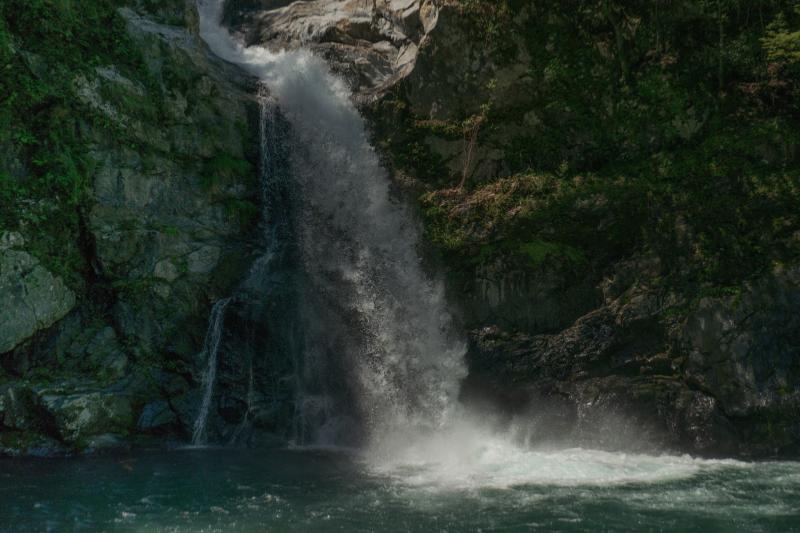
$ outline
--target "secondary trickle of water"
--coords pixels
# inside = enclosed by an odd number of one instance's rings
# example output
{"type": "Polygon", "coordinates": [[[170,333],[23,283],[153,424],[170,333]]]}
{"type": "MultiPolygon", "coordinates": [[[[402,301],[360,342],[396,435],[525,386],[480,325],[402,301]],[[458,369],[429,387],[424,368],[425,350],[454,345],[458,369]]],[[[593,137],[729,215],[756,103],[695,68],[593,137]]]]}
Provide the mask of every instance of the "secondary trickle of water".
{"type": "Polygon", "coordinates": [[[225,310],[232,298],[226,298],[216,302],[213,307],[209,319],[209,325],[201,354],[206,358],[207,364],[203,377],[204,390],[200,409],[195,422],[192,440],[192,445],[202,445],[206,443],[206,428],[216,380],[218,361],[218,353],[223,330],[225,310]]]}

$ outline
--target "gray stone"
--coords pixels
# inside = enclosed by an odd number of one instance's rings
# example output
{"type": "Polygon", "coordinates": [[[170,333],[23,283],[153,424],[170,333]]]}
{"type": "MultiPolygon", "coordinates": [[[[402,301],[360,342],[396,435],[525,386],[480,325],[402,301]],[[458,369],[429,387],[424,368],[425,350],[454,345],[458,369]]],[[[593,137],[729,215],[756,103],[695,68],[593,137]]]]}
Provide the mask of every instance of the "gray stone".
{"type": "Polygon", "coordinates": [[[66,287],[62,280],[49,272],[33,257],[26,252],[11,250],[0,250],[0,334],[0,353],[7,352],[39,331],[50,326],[62,318],[74,307],[76,300],[74,293],[66,287]]]}
{"type": "Polygon", "coordinates": [[[123,436],[112,434],[103,434],[88,438],[83,449],[83,453],[88,455],[91,454],[130,448],[130,444],[124,440],[123,436]]]}
{"type": "Polygon", "coordinates": [[[220,248],[213,246],[204,246],[204,247],[191,253],[187,257],[187,263],[188,271],[192,273],[207,274],[211,273],[218,264],[220,256],[220,248]]]}
{"type": "Polygon", "coordinates": [[[97,333],[85,346],[85,353],[93,364],[98,370],[99,376],[107,380],[113,380],[121,378],[125,375],[128,364],[128,358],[125,352],[119,344],[115,331],[109,325],[97,333]]]}
{"type": "Polygon", "coordinates": [[[179,277],[179,273],[177,267],[168,259],[164,259],[156,264],[154,271],[154,276],[157,278],[163,279],[169,282],[173,281],[179,277]]]}
{"type": "Polygon", "coordinates": [[[25,245],[25,239],[21,234],[17,232],[13,232],[5,231],[0,234],[0,251],[15,248],[19,248],[25,245]]]}
{"type": "Polygon", "coordinates": [[[143,410],[139,418],[137,425],[137,429],[147,432],[156,431],[160,429],[173,424],[177,422],[177,417],[165,400],[157,400],[146,405],[143,410]]]}
{"type": "Polygon", "coordinates": [[[43,401],[48,410],[53,414],[60,434],[64,440],[72,444],[85,445],[89,437],[109,433],[124,435],[128,434],[133,425],[133,413],[130,398],[123,395],[98,392],[91,392],[84,394],[75,394],[64,396],[47,395],[43,396],[43,401]]]}
{"type": "Polygon", "coordinates": [[[374,2],[355,1],[319,0],[315,2],[282,2],[240,7],[234,2],[229,2],[225,18],[237,32],[245,33],[247,42],[260,44],[276,49],[304,46],[311,49],[331,63],[335,71],[344,77],[355,90],[359,99],[368,99],[390,87],[413,70],[420,47],[428,35],[436,28],[440,4],[429,0],[378,0],[374,2]]]}
{"type": "Polygon", "coordinates": [[[0,390],[0,426],[18,430],[36,430],[47,425],[43,419],[40,399],[34,391],[24,385],[10,385],[4,391],[0,390]]]}
{"type": "Polygon", "coordinates": [[[0,432],[0,457],[38,457],[42,458],[57,457],[63,456],[67,454],[67,449],[57,440],[47,436],[36,433],[13,431],[7,432],[0,432]]]}

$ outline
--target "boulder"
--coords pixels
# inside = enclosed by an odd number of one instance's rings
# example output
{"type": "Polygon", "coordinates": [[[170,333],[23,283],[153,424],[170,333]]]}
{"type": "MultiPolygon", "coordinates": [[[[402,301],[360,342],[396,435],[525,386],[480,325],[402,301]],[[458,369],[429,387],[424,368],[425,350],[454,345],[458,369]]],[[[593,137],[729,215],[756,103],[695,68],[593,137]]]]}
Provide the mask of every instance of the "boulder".
{"type": "Polygon", "coordinates": [[[248,45],[259,44],[275,49],[309,48],[329,62],[334,70],[345,78],[356,91],[358,99],[369,99],[385,91],[413,70],[419,50],[429,33],[435,29],[439,10],[439,4],[428,0],[318,0],[314,2],[262,2],[254,4],[234,1],[227,3],[224,20],[237,34],[242,34],[248,45]]]}
{"type": "Polygon", "coordinates": [[[177,417],[167,401],[163,400],[157,400],[146,405],[143,409],[137,423],[137,429],[144,432],[156,432],[174,424],[178,421],[177,417]]]}
{"type": "Polygon", "coordinates": [[[0,426],[14,430],[44,430],[51,426],[52,422],[43,408],[40,397],[32,389],[24,385],[13,384],[0,389],[0,426]]]}
{"type": "Polygon", "coordinates": [[[133,427],[134,419],[130,397],[124,395],[99,392],[79,393],[64,396],[58,395],[44,395],[42,399],[46,407],[54,416],[58,430],[62,438],[67,442],[81,447],[87,445],[90,437],[106,434],[127,435],[133,427]]]}
{"type": "Polygon", "coordinates": [[[9,431],[7,432],[0,432],[0,457],[57,457],[67,455],[67,450],[64,445],[54,438],[36,433],[16,431],[9,431]]]}
{"type": "Polygon", "coordinates": [[[0,316],[0,353],[8,352],[39,331],[49,327],[62,318],[75,306],[76,300],[75,294],[58,278],[42,266],[37,259],[24,251],[0,248],[0,309],[4,310],[0,316]]]}

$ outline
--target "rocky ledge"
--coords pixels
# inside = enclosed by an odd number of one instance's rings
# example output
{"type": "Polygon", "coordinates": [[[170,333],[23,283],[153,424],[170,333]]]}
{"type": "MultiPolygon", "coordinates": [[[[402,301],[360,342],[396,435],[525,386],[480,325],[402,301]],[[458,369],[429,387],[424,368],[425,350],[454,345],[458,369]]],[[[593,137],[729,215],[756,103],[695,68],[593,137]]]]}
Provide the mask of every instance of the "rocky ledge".
{"type": "Polygon", "coordinates": [[[300,1],[278,0],[233,0],[226,4],[224,22],[248,45],[259,44],[275,50],[305,47],[328,60],[334,70],[345,78],[361,99],[370,99],[382,93],[413,70],[419,50],[437,24],[439,8],[438,3],[431,0],[325,0],[300,1]]]}

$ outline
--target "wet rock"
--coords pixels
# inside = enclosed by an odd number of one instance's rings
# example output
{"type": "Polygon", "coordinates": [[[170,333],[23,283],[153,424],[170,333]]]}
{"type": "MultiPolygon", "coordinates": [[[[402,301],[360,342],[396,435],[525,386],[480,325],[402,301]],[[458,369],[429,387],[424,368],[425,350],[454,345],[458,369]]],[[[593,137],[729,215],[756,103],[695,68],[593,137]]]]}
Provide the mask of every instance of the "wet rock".
{"type": "Polygon", "coordinates": [[[42,458],[59,457],[67,455],[68,450],[64,445],[54,438],[43,435],[37,433],[16,431],[0,432],[0,457],[37,457],[42,458]]]}
{"type": "Polygon", "coordinates": [[[780,270],[745,287],[740,295],[702,300],[684,322],[676,322],[666,310],[684,301],[678,296],[659,292],[650,281],[659,269],[630,268],[636,261],[621,263],[619,272],[604,282],[605,303],[556,334],[529,335],[495,326],[473,330],[469,353],[471,375],[466,386],[494,393],[497,402],[511,412],[521,413],[529,402],[526,398],[553,399],[576,410],[569,435],[573,443],[622,449],[646,449],[655,446],[708,455],[768,455],[796,450],[800,441],[800,427],[795,420],[800,404],[800,352],[800,322],[800,268],[780,270]]]}
{"type": "Polygon", "coordinates": [[[112,434],[105,434],[101,435],[93,436],[86,440],[85,445],[82,452],[87,455],[91,455],[108,452],[122,450],[130,448],[130,443],[125,440],[123,436],[112,434]]]}
{"type": "MultiPolygon", "coordinates": [[[[6,433],[21,434],[17,440],[41,433],[79,449],[104,446],[105,436],[126,440],[142,419],[143,431],[175,430],[158,401],[180,397],[190,387],[184,376],[192,374],[193,357],[202,347],[210,304],[236,287],[262,245],[263,232],[240,212],[257,213],[261,187],[257,172],[258,106],[253,95],[254,81],[240,69],[216,58],[198,36],[195,0],[133,1],[119,11],[131,42],[145,62],[140,70],[112,64],[82,70],[71,82],[79,105],[92,116],[80,128],[81,143],[86,144],[92,197],[81,217],[80,239],[87,270],[74,273],[88,281],[80,294],[75,294],[25,250],[26,241],[20,233],[0,232],[0,309],[13,311],[0,313],[0,365],[12,376],[25,376],[35,396],[10,404],[0,389],[0,437],[6,433]]],[[[3,168],[15,177],[29,177],[11,146],[0,151],[3,168]]],[[[29,453],[19,444],[15,453],[29,453]]]]}
{"type": "Polygon", "coordinates": [[[800,266],[781,270],[744,287],[741,294],[722,298],[705,298],[698,306],[681,331],[681,346],[687,353],[686,374],[691,383],[712,395],[722,411],[740,429],[745,439],[765,450],[787,446],[800,440],[800,432],[794,421],[800,405],[800,274],[800,266]]]}
{"type": "Polygon", "coordinates": [[[191,253],[187,257],[187,265],[188,271],[194,273],[207,274],[213,271],[218,263],[220,255],[220,248],[213,246],[206,246],[196,251],[191,253]]]}
{"type": "MultiPolygon", "coordinates": [[[[158,94],[140,94],[143,89],[139,80],[127,80],[108,69],[97,72],[98,96],[118,113],[117,122],[130,124],[127,128],[142,146],[135,150],[97,135],[91,139],[90,156],[96,166],[93,182],[95,202],[86,222],[96,244],[97,263],[109,282],[120,288],[112,309],[114,325],[120,335],[133,342],[133,352],[155,359],[159,353],[170,353],[172,359],[187,359],[199,349],[210,302],[216,294],[229,292],[246,271],[261,233],[245,227],[233,206],[256,206],[259,185],[254,166],[246,161],[255,157],[257,132],[250,130],[256,109],[250,94],[253,81],[237,68],[214,57],[196,34],[176,26],[161,24],[131,9],[122,9],[129,33],[147,61],[150,79],[161,88],[158,94]],[[154,103],[161,94],[167,100],[160,110],[154,103]]],[[[164,15],[182,12],[184,5],[163,5],[164,15]]]]}
{"type": "Polygon", "coordinates": [[[78,349],[82,348],[82,354],[86,359],[86,363],[95,370],[97,377],[105,381],[114,381],[125,376],[128,365],[128,358],[118,341],[115,330],[108,326],[97,332],[94,336],[78,349]]]}
{"type": "MultiPolygon", "coordinates": [[[[57,277],[44,268],[36,259],[24,251],[8,249],[0,249],[0,309],[11,311],[0,314],[0,353],[7,352],[39,331],[47,328],[66,315],[74,306],[76,301],[75,294],[57,277]]],[[[7,244],[15,239],[8,237],[7,244]]]]}
{"type": "Polygon", "coordinates": [[[175,399],[173,403],[180,424],[186,434],[191,435],[195,421],[200,410],[202,399],[202,390],[198,389],[194,389],[189,391],[175,399]]]}
{"type": "Polygon", "coordinates": [[[226,8],[225,20],[235,32],[241,34],[248,45],[259,44],[276,49],[306,47],[327,60],[337,72],[343,76],[362,98],[369,98],[384,91],[413,70],[419,50],[429,33],[435,29],[440,5],[429,0],[315,0],[308,2],[229,2],[226,8]]]}
{"type": "Polygon", "coordinates": [[[99,392],[91,392],[84,394],[77,393],[66,396],[44,395],[42,399],[47,409],[53,414],[60,435],[67,442],[83,447],[88,443],[90,437],[111,433],[126,436],[133,427],[134,420],[132,407],[130,398],[122,395],[99,392]]]}
{"type": "Polygon", "coordinates": [[[473,285],[462,289],[468,293],[464,301],[469,321],[480,323],[490,319],[498,324],[527,331],[553,331],[566,326],[596,306],[600,300],[599,292],[591,279],[576,279],[567,268],[557,264],[548,264],[536,269],[515,266],[500,259],[491,263],[478,265],[472,277],[473,285]]]}
{"type": "Polygon", "coordinates": [[[178,421],[177,417],[171,408],[168,402],[164,400],[157,400],[146,405],[143,409],[137,423],[137,429],[146,432],[158,432],[174,424],[178,421]]]}
{"type": "Polygon", "coordinates": [[[0,426],[14,430],[37,431],[45,431],[52,426],[52,421],[43,407],[41,400],[36,392],[24,385],[11,384],[0,389],[0,426]]]}

